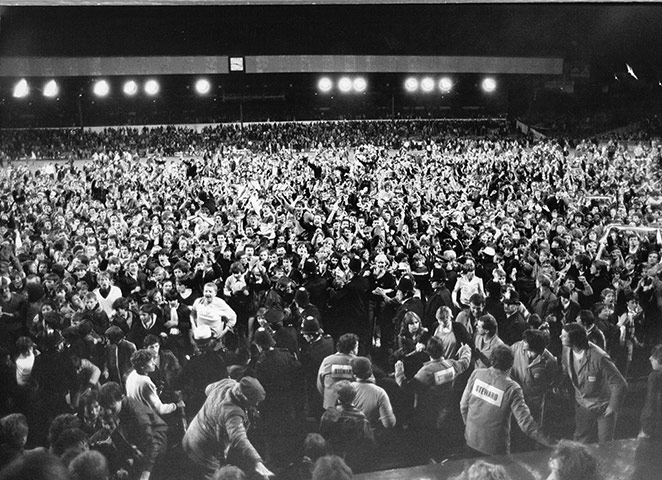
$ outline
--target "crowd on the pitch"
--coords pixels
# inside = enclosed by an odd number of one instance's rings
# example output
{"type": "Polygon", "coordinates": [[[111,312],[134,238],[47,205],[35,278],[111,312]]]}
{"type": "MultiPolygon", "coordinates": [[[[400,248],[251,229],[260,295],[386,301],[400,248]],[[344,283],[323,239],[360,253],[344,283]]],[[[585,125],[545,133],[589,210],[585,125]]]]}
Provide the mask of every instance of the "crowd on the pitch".
{"type": "MultiPolygon", "coordinates": [[[[2,170],[0,284],[0,410],[1,464],[20,458],[27,446],[49,448],[77,477],[104,463],[115,478],[167,478],[168,454],[178,448],[191,475],[211,478],[226,462],[263,477],[302,478],[312,475],[313,459],[328,453],[339,454],[354,471],[373,470],[400,441],[416,442],[421,462],[463,452],[494,454],[552,444],[544,408],[567,391],[596,401],[576,405],[576,430],[563,433],[583,442],[611,439],[629,379],[651,373],[651,389],[660,389],[656,366],[662,369],[662,308],[657,155],[645,147],[635,154],[614,143],[604,147],[585,141],[572,150],[554,141],[531,142],[502,135],[499,123],[442,126],[429,121],[264,125],[193,130],[174,129],[2,133],[6,158],[57,156],[94,159],[80,167],[72,163],[31,170],[16,163],[2,170]],[[498,401],[509,426],[511,409],[527,439],[507,429],[491,432],[481,423],[498,401]],[[608,393],[585,392],[582,382],[603,382],[608,393]],[[235,448],[223,456],[222,436],[235,448]],[[164,159],[178,151],[187,154],[182,160],[164,159]],[[583,361],[598,373],[582,375],[583,361]]],[[[655,436],[659,406],[648,402],[642,415],[641,436],[655,436]]]]}

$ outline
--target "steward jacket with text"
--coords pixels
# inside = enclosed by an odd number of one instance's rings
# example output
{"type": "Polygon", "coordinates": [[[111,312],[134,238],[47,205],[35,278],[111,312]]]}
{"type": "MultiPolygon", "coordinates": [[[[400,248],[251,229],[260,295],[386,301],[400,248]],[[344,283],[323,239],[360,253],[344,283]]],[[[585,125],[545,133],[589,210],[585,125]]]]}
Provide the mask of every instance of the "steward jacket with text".
{"type": "Polygon", "coordinates": [[[512,414],[515,418],[521,430],[529,437],[545,445],[549,445],[547,438],[543,435],[539,426],[532,417],[524,399],[521,387],[505,372],[492,367],[486,369],[478,369],[473,372],[464,391],[460,405],[462,415],[465,425],[465,439],[469,447],[488,455],[510,454],[510,418],[512,414]]]}

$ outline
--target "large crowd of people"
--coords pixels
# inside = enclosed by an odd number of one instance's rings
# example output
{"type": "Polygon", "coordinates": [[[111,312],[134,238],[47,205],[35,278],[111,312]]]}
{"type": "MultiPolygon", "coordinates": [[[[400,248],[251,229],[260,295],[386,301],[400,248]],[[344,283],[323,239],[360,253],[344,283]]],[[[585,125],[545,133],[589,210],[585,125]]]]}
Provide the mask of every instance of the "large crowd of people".
{"type": "Polygon", "coordinates": [[[239,478],[238,469],[257,478],[312,478],[318,469],[370,471],[404,441],[414,442],[421,463],[454,455],[494,455],[553,445],[556,431],[546,414],[555,399],[573,397],[575,431],[560,433],[581,442],[612,440],[629,380],[651,374],[640,437],[658,435],[662,329],[662,250],[659,160],[656,148],[641,146],[636,153],[615,142],[600,145],[586,140],[571,148],[566,143],[507,135],[507,122],[381,121],[212,127],[198,131],[177,128],[2,132],[0,148],[9,164],[0,171],[0,376],[0,465],[14,470],[45,449],[75,478],[171,478],[172,458],[180,458],[189,478],[239,478]],[[36,166],[13,160],[46,156],[70,161],[36,166]],[[522,433],[510,431],[511,414],[522,433]]]}

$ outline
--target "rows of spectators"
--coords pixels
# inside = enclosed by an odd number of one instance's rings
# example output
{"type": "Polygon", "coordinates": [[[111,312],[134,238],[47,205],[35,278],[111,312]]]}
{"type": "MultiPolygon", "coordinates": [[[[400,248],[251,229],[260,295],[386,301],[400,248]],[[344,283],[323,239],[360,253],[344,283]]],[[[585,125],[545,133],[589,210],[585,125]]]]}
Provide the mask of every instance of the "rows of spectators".
{"type": "Polygon", "coordinates": [[[366,144],[399,149],[403,140],[426,142],[441,137],[453,137],[494,133],[503,134],[508,130],[504,120],[483,121],[419,120],[390,121],[282,123],[245,124],[242,128],[237,124],[220,124],[197,129],[186,127],[164,127],[106,128],[101,131],[74,129],[12,130],[0,130],[0,157],[8,160],[27,159],[49,160],[90,159],[100,156],[113,158],[117,155],[171,157],[179,153],[200,155],[233,149],[250,149],[256,151],[276,151],[281,149],[300,150],[318,148],[357,147],[366,144]]]}
{"type": "MultiPolygon", "coordinates": [[[[616,145],[609,149],[585,141],[573,152],[553,141],[530,144],[503,136],[464,137],[461,132],[501,129],[490,122],[465,127],[431,122],[355,122],[329,124],[214,127],[198,133],[184,129],[110,130],[101,133],[41,131],[3,132],[1,148],[13,158],[33,151],[70,152],[93,159],[79,168],[74,162],[37,169],[14,164],[2,170],[0,280],[1,414],[23,413],[29,426],[28,446],[48,446],[67,464],[89,445],[102,452],[115,476],[166,478],[168,445],[181,446],[193,473],[210,475],[227,461],[257,475],[298,471],[289,441],[314,423],[333,453],[341,455],[354,470],[371,470],[381,452],[407,438],[416,442],[424,460],[441,458],[464,448],[464,423],[475,421],[465,387],[481,380],[475,374],[489,368],[507,372],[540,357],[549,364],[545,378],[528,385],[514,373],[543,438],[545,395],[558,385],[562,347],[576,347],[582,332],[624,378],[647,375],[650,351],[662,339],[659,210],[651,196],[658,193],[658,165],[651,149],[637,156],[616,145]],[[177,150],[201,153],[181,161],[162,158],[177,150]],[[158,150],[158,155],[140,161],[131,154],[141,148],[158,150]],[[235,451],[224,457],[218,438],[228,438],[235,451]],[[211,422],[219,408],[231,419],[224,425],[211,422]]],[[[510,445],[471,446],[482,453],[506,453],[510,445]]],[[[576,433],[578,440],[590,441],[592,432],[576,433]]],[[[532,448],[524,439],[518,448],[532,448]]]]}

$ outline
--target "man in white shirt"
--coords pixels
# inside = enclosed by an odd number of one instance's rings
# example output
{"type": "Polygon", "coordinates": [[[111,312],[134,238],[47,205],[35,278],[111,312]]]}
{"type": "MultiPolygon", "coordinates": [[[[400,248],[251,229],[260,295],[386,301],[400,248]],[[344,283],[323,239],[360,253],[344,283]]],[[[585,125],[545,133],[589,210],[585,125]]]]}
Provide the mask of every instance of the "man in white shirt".
{"type": "Polygon", "coordinates": [[[217,292],[217,287],[215,283],[209,282],[204,285],[203,296],[195,301],[191,310],[191,316],[192,326],[197,327],[204,325],[208,326],[212,331],[214,337],[219,338],[224,337],[227,332],[233,328],[236,323],[237,315],[227,303],[222,299],[216,296],[217,292]]]}

